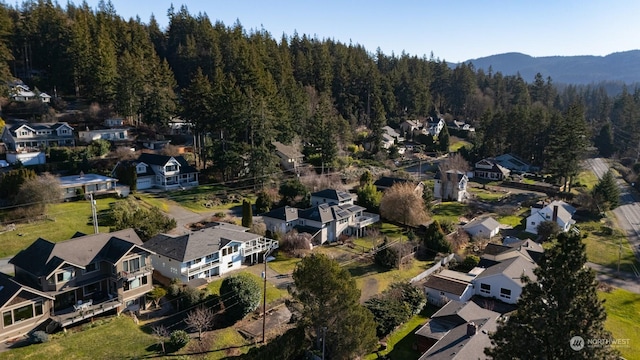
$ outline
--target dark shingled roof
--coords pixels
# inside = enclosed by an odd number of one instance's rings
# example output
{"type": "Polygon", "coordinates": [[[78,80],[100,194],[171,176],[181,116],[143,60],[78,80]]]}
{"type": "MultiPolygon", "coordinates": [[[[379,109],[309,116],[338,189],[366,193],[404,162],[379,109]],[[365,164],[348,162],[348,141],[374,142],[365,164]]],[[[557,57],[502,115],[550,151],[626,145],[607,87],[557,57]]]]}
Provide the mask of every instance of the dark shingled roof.
{"type": "Polygon", "coordinates": [[[334,220],[334,215],[331,206],[327,204],[322,204],[317,206],[302,210],[299,210],[299,217],[301,218],[319,222],[324,224],[334,220]]]}
{"type": "Polygon", "coordinates": [[[311,194],[312,197],[318,197],[336,200],[338,201],[342,201],[352,199],[352,195],[347,192],[331,189],[325,189],[311,194]]]}
{"type": "MultiPolygon", "coordinates": [[[[447,180],[451,180],[455,178],[457,179],[457,183],[458,181],[459,183],[466,174],[460,171],[454,170],[450,170],[446,171],[447,180]]],[[[437,171],[434,177],[434,179],[441,179],[442,175],[440,171],[437,171]]]]}
{"type": "Polygon", "coordinates": [[[8,275],[0,272],[0,309],[4,306],[13,298],[22,291],[26,291],[35,294],[36,296],[40,296],[52,299],[54,298],[39,291],[25,286],[20,284],[8,275]]]}
{"type": "Polygon", "coordinates": [[[83,267],[97,260],[104,260],[114,263],[134,247],[142,245],[142,242],[133,229],[127,229],[109,233],[102,233],[78,237],[58,243],[53,243],[47,240],[39,238],[27,248],[17,254],[9,262],[22,269],[38,277],[49,275],[64,262],[83,267]]]}
{"type": "Polygon", "coordinates": [[[415,182],[410,180],[401,178],[389,177],[384,176],[375,181],[373,185],[380,188],[389,188],[396,184],[397,183],[409,183],[413,184],[415,182]]]}
{"type": "Polygon", "coordinates": [[[164,234],[157,235],[146,242],[143,247],[158,254],[178,261],[183,262],[201,258],[209,254],[216,252],[230,242],[245,242],[261,238],[260,235],[255,234],[244,231],[233,230],[226,228],[209,227],[182,235],[176,237],[164,234]]]}
{"type": "Polygon", "coordinates": [[[183,156],[170,156],[162,155],[147,153],[143,153],[136,161],[141,162],[148,164],[163,166],[173,158],[180,164],[180,173],[194,173],[198,172],[195,168],[188,164],[188,163],[183,156]]]}
{"type": "Polygon", "coordinates": [[[438,276],[439,275],[434,275],[429,277],[425,283],[425,287],[426,287],[454,294],[459,296],[463,294],[469,283],[454,279],[447,278],[438,276]]]}
{"type": "Polygon", "coordinates": [[[280,208],[274,209],[266,213],[262,214],[263,217],[267,217],[277,219],[284,220],[288,222],[298,219],[298,209],[294,207],[286,206],[280,208]]]}
{"type": "Polygon", "coordinates": [[[490,243],[485,247],[484,254],[489,255],[497,255],[507,251],[511,251],[515,250],[512,247],[493,243],[490,243]]]}

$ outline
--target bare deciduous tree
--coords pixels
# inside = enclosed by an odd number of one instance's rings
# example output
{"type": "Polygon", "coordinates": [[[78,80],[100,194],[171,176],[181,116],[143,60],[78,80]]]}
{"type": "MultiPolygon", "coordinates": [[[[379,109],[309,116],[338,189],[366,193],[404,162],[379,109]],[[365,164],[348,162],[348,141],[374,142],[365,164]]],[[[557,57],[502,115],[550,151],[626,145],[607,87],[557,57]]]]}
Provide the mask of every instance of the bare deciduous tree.
{"type": "Polygon", "coordinates": [[[158,343],[161,347],[163,355],[165,352],[166,354],[165,347],[165,342],[169,336],[168,330],[162,325],[160,325],[152,328],[152,333],[158,342],[158,343]]]}
{"type": "Polygon", "coordinates": [[[202,336],[202,332],[207,330],[211,328],[213,324],[214,316],[215,316],[212,310],[204,307],[198,307],[187,315],[185,322],[188,326],[190,328],[198,331],[198,339],[201,340],[202,336]]]}
{"type": "Polygon", "coordinates": [[[380,204],[380,211],[382,216],[387,219],[407,225],[413,226],[421,224],[428,220],[428,216],[424,208],[422,196],[421,192],[415,190],[415,185],[408,183],[397,183],[385,191],[380,204]]]}

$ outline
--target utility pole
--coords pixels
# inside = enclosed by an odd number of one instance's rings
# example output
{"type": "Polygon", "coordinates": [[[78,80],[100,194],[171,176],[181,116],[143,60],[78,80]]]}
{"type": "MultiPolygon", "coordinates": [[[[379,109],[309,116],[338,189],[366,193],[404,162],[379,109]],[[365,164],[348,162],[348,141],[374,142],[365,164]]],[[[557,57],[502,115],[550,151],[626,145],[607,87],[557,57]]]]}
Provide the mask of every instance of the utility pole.
{"type": "Polygon", "coordinates": [[[99,233],[97,216],[96,203],[97,202],[93,199],[93,195],[94,194],[90,193],[90,198],[92,210],[92,218],[94,229],[94,234],[98,234],[99,233]]]}
{"type": "Polygon", "coordinates": [[[267,259],[271,252],[275,250],[275,248],[268,248],[265,252],[263,256],[264,267],[263,276],[264,283],[263,296],[263,320],[262,339],[262,343],[265,344],[266,342],[265,336],[266,332],[266,301],[267,279],[267,259]]]}

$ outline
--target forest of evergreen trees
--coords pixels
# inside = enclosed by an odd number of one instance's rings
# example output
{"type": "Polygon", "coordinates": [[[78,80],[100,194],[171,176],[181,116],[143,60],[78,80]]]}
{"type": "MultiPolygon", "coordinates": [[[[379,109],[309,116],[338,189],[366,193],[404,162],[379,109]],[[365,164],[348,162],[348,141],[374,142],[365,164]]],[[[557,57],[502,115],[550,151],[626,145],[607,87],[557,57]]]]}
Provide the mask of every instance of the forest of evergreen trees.
{"type": "Polygon", "coordinates": [[[86,4],[61,6],[49,0],[39,0],[0,6],[0,75],[5,79],[20,78],[31,87],[72,100],[79,99],[111,106],[119,115],[138,119],[150,125],[162,126],[173,116],[178,115],[193,122],[199,133],[208,135],[206,156],[231,177],[249,159],[251,175],[260,176],[276,166],[270,145],[274,139],[288,144],[295,139],[307,145],[309,153],[329,165],[352,144],[371,142],[374,148],[360,156],[377,156],[384,125],[395,127],[404,120],[436,116],[467,121],[478,129],[473,139],[474,147],[465,154],[472,160],[512,152],[560,177],[572,175],[576,169],[575,161],[585,147],[595,143],[604,155],[635,156],[640,142],[640,90],[635,89],[611,98],[600,86],[567,86],[560,91],[542,73],[531,79],[478,70],[464,63],[452,68],[443,60],[403,54],[387,54],[351,44],[294,33],[276,38],[265,29],[247,30],[239,23],[228,25],[213,21],[205,14],[192,15],[185,6],[168,9],[168,27],[162,30],[155,19],[123,19],[109,2],[101,2],[96,10],[86,4]]]}

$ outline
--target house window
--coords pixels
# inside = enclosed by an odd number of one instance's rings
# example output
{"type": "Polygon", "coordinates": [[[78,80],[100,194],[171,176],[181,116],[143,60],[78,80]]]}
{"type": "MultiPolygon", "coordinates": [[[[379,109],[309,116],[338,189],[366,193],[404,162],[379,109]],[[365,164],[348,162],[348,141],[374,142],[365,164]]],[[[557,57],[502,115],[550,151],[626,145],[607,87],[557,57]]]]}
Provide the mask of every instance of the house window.
{"type": "Polygon", "coordinates": [[[509,289],[501,288],[500,293],[500,297],[506,298],[507,299],[511,299],[511,290],[509,289]]]}
{"type": "Polygon", "coordinates": [[[74,274],[73,270],[67,269],[66,269],[59,273],[57,273],[57,282],[66,282],[72,279],[74,275],[74,274]]]}
{"type": "Polygon", "coordinates": [[[88,296],[96,292],[100,291],[100,283],[95,283],[85,286],[83,289],[84,296],[88,296]]]}
{"type": "Polygon", "coordinates": [[[35,314],[37,316],[42,315],[43,313],[43,305],[41,301],[39,301],[34,304],[35,314]]]}
{"type": "Polygon", "coordinates": [[[137,257],[139,258],[135,258],[128,260],[124,260],[123,263],[123,270],[127,272],[135,272],[140,270],[140,269],[141,262],[144,267],[145,263],[145,258],[141,258],[137,257]]]}
{"type": "Polygon", "coordinates": [[[13,310],[13,313],[14,321],[17,322],[27,319],[31,318],[34,316],[33,305],[29,304],[13,310]]]}
{"type": "Polygon", "coordinates": [[[491,286],[488,284],[481,283],[480,286],[480,291],[481,293],[490,294],[491,292],[491,286]]]}
{"type": "Polygon", "coordinates": [[[228,262],[227,267],[229,268],[233,267],[233,262],[228,262]]]}
{"type": "Polygon", "coordinates": [[[5,327],[13,324],[13,321],[12,316],[10,311],[8,311],[3,313],[3,322],[5,327]]]}
{"type": "Polygon", "coordinates": [[[87,265],[84,271],[86,273],[88,273],[93,272],[98,270],[97,268],[97,264],[95,263],[91,263],[87,265]]]}

